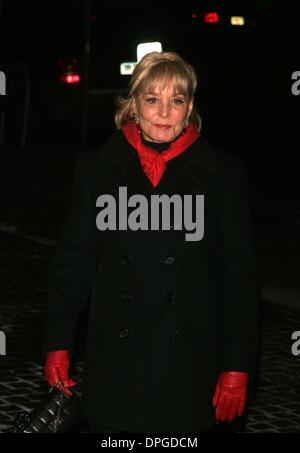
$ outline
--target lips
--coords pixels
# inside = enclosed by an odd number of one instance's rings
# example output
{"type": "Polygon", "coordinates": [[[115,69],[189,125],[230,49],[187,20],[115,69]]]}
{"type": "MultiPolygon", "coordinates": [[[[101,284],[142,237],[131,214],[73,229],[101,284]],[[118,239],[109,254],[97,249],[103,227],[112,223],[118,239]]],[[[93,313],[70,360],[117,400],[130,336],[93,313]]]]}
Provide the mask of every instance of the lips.
{"type": "Polygon", "coordinates": [[[157,124],[155,124],[156,127],[164,129],[168,129],[171,128],[171,125],[157,124]]]}

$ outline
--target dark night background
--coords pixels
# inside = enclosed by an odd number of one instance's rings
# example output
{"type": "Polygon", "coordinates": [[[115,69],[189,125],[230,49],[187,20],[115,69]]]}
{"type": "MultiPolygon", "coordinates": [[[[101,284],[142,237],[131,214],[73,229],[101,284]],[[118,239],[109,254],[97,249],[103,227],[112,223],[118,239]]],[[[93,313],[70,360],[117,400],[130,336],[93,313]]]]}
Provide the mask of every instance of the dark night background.
{"type": "Polygon", "coordinates": [[[260,371],[253,392],[248,418],[243,421],[241,432],[300,432],[300,404],[299,375],[300,357],[291,354],[292,332],[300,330],[300,240],[300,170],[299,161],[300,139],[300,96],[292,94],[292,73],[300,71],[299,48],[300,0],[257,0],[249,1],[187,0],[179,4],[169,1],[33,0],[22,2],[15,0],[0,0],[0,68],[7,76],[7,93],[0,97],[0,261],[2,280],[0,284],[0,330],[7,332],[7,356],[0,357],[3,367],[0,379],[0,431],[5,432],[16,410],[32,406],[16,392],[15,400],[6,399],[12,373],[24,378],[20,362],[42,364],[39,350],[48,261],[63,219],[68,200],[75,151],[83,152],[103,142],[114,130],[114,100],[117,94],[126,92],[129,76],[120,76],[119,63],[136,60],[136,47],[139,42],[160,41],[164,50],[176,51],[194,66],[198,74],[197,106],[203,121],[202,134],[215,145],[244,161],[248,172],[253,221],[259,268],[262,319],[260,371]],[[219,24],[203,24],[203,14],[212,11],[219,13],[219,24]],[[67,85],[60,79],[69,71],[80,76],[80,83],[67,85]],[[244,15],[245,27],[232,27],[229,21],[230,15],[244,15]],[[21,332],[31,332],[21,353],[21,332]],[[89,40],[91,53],[85,52],[89,40]]]}

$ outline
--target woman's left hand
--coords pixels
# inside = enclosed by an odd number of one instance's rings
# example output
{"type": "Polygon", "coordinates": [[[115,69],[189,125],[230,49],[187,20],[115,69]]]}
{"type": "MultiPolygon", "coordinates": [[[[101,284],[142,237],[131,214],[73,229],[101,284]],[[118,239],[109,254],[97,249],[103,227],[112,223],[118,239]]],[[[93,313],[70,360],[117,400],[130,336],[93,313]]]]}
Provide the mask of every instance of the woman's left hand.
{"type": "Polygon", "coordinates": [[[246,403],[246,399],[248,378],[248,374],[243,372],[222,372],[219,377],[215,390],[213,398],[213,407],[216,407],[216,420],[225,421],[231,421],[235,418],[237,413],[240,417],[243,414],[246,403]]]}

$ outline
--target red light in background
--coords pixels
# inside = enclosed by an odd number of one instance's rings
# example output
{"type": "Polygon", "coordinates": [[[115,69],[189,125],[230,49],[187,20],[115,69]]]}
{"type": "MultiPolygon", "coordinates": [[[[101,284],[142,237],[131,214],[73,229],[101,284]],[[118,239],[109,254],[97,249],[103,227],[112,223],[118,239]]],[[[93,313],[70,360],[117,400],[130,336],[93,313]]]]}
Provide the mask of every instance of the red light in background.
{"type": "Polygon", "coordinates": [[[61,76],[61,81],[66,83],[69,84],[76,84],[80,82],[80,75],[76,74],[71,74],[67,75],[61,76]]]}
{"type": "Polygon", "coordinates": [[[197,18],[197,14],[195,13],[193,13],[192,15],[192,19],[193,17],[194,19],[197,18]]]}
{"type": "Polygon", "coordinates": [[[59,69],[60,74],[59,78],[61,82],[65,84],[72,85],[79,84],[81,79],[77,65],[78,61],[77,57],[75,56],[71,56],[71,57],[58,58],[57,62],[60,68],[59,69]]]}
{"type": "Polygon", "coordinates": [[[217,23],[219,22],[219,18],[218,13],[214,12],[209,12],[211,13],[206,13],[204,16],[204,22],[207,23],[217,23]]]}

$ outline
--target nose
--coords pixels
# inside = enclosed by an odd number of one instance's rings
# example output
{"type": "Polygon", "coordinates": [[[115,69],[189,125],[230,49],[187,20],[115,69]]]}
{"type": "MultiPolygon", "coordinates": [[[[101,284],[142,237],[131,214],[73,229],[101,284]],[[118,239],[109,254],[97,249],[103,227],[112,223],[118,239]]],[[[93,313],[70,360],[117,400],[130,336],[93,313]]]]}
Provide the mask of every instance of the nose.
{"type": "Polygon", "coordinates": [[[159,113],[161,117],[165,118],[168,117],[170,110],[170,104],[167,102],[161,102],[160,107],[159,113]]]}

